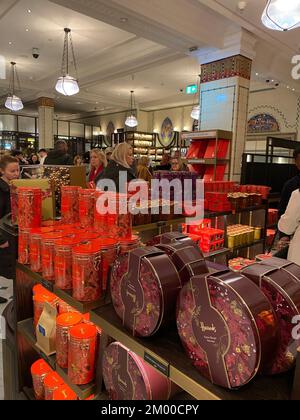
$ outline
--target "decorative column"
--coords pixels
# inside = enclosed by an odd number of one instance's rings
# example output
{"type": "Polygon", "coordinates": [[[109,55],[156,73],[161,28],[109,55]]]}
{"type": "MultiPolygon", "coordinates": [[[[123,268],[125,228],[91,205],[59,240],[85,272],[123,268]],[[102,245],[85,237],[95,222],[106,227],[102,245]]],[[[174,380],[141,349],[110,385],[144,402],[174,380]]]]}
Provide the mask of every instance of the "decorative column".
{"type": "Polygon", "coordinates": [[[39,124],[39,148],[44,148],[48,149],[53,148],[54,144],[53,126],[54,114],[54,99],[46,97],[40,97],[38,100],[39,124]]]}
{"type": "Polygon", "coordinates": [[[221,50],[208,51],[198,54],[198,58],[201,64],[200,110],[200,130],[204,130],[219,129],[233,132],[231,160],[230,178],[236,181],[240,181],[242,156],[244,151],[246,139],[248,114],[248,105],[252,64],[252,60],[255,56],[254,48],[256,41],[253,35],[244,30],[241,30],[236,33],[229,35],[225,38],[225,48],[221,50]]]}

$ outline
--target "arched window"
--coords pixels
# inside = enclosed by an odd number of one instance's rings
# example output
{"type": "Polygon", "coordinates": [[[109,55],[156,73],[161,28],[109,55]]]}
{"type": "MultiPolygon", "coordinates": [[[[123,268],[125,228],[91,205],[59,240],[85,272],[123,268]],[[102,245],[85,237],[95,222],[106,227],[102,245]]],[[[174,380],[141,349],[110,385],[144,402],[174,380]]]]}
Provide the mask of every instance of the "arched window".
{"type": "Polygon", "coordinates": [[[279,132],[280,130],[279,124],[275,118],[271,115],[267,114],[260,114],[251,118],[248,123],[248,133],[256,133],[275,132],[279,132]]]}

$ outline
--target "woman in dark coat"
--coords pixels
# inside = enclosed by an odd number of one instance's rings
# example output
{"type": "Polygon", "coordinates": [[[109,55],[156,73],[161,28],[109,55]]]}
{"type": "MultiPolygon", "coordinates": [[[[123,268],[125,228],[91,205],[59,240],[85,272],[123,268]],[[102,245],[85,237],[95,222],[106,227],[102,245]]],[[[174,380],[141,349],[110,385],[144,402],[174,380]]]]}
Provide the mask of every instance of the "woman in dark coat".
{"type": "MultiPolygon", "coordinates": [[[[107,166],[103,172],[99,180],[97,187],[99,188],[106,179],[114,182],[116,192],[121,192],[125,193],[127,190],[127,184],[131,181],[136,179],[135,173],[132,167],[134,161],[133,150],[131,146],[127,143],[120,143],[115,149],[107,166]],[[123,182],[122,177],[125,177],[123,182]]],[[[104,189],[108,190],[113,189],[108,186],[104,189]]]]}

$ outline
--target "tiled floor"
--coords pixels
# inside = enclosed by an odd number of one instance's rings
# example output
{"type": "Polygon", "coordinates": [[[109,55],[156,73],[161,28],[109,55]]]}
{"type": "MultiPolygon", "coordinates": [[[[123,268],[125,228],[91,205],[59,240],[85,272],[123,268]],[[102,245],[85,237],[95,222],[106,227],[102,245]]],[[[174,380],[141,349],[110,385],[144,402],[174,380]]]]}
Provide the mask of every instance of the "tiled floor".
{"type": "MultiPolygon", "coordinates": [[[[13,293],[13,284],[11,280],[3,279],[5,278],[0,277],[0,291],[0,296],[5,298],[9,300],[9,302],[12,297],[13,293]],[[2,287],[8,288],[4,290],[1,290],[2,287]]],[[[0,338],[0,400],[4,400],[4,393],[3,374],[3,368],[2,347],[2,341],[0,338]]],[[[2,304],[4,305],[0,305],[0,315],[1,315],[7,304],[2,304]]]]}

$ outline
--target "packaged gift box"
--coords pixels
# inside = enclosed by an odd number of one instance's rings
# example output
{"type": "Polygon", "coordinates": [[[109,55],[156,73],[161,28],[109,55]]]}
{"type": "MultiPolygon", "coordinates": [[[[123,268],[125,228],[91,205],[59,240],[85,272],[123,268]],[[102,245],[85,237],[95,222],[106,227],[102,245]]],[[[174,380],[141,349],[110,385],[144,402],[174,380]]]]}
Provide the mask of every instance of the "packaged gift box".
{"type": "Polygon", "coordinates": [[[164,252],[157,248],[153,247],[147,247],[143,248],[138,248],[130,252],[128,264],[128,272],[124,275],[119,271],[121,278],[114,278],[114,287],[111,288],[113,304],[117,314],[123,320],[123,324],[136,336],[147,337],[154,335],[160,328],[175,320],[174,303],[182,286],[179,275],[174,265],[168,256],[164,252]]]}
{"type": "Polygon", "coordinates": [[[105,351],[103,359],[103,379],[111,400],[142,400],[146,401],[155,400],[168,400],[175,388],[167,377],[161,374],[137,355],[116,341],[110,345],[105,351]]]}
{"type": "Polygon", "coordinates": [[[295,326],[292,321],[294,316],[300,315],[300,268],[299,266],[277,258],[269,258],[260,263],[257,263],[246,268],[241,272],[261,288],[262,291],[269,300],[276,314],[279,326],[279,341],[278,346],[273,348],[274,356],[274,360],[271,366],[266,371],[266,373],[275,374],[287,371],[292,368],[295,362],[300,341],[293,338],[292,331],[295,326]]]}
{"type": "Polygon", "coordinates": [[[278,337],[276,317],[269,301],[257,286],[241,274],[225,271],[211,275],[197,276],[191,279],[183,288],[178,299],[177,318],[178,331],[185,350],[196,368],[213,383],[229,389],[242,387],[252,380],[260,370],[271,364],[278,337]]]}

